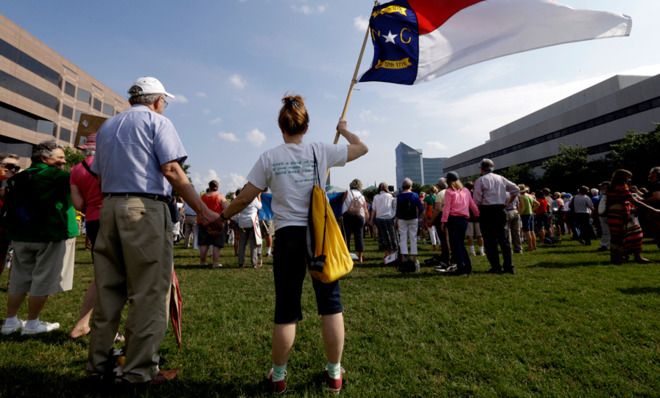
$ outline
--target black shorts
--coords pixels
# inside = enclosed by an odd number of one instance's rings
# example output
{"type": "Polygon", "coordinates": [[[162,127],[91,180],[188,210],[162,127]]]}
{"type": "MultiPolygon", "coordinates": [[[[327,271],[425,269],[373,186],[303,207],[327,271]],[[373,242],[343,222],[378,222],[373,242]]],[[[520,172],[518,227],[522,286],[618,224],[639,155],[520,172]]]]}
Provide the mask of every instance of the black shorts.
{"type": "Polygon", "coordinates": [[[225,244],[226,236],[226,228],[223,228],[222,231],[211,234],[208,231],[203,225],[198,225],[198,246],[214,246],[219,248],[223,248],[225,244]]]}
{"type": "MultiPolygon", "coordinates": [[[[306,273],[309,259],[307,252],[306,237],[307,227],[298,226],[282,227],[275,231],[275,237],[273,253],[273,271],[275,287],[275,309],[274,324],[285,324],[294,323],[303,319],[301,304],[302,288],[306,273]]],[[[341,304],[339,282],[337,281],[327,284],[323,283],[312,278],[313,287],[315,291],[318,313],[320,315],[330,315],[344,312],[341,304]]]]}

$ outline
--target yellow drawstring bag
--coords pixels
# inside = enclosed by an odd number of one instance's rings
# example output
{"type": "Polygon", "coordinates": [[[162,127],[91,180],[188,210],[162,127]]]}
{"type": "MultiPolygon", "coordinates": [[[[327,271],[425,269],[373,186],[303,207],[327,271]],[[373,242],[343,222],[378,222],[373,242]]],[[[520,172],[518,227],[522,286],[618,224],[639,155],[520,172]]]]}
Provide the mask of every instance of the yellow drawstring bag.
{"type": "Polygon", "coordinates": [[[311,260],[309,266],[310,276],[324,283],[331,283],[350,273],[353,267],[353,262],[340,229],[338,225],[325,191],[321,188],[316,157],[314,152],[314,163],[315,181],[312,191],[308,219],[308,230],[307,237],[308,249],[311,260]]]}

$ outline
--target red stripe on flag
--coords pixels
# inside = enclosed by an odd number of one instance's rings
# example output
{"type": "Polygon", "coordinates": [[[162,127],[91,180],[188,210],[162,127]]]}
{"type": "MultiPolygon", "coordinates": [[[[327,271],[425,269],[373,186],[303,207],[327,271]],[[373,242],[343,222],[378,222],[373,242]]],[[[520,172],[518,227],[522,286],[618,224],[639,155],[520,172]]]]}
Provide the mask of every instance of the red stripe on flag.
{"type": "Polygon", "coordinates": [[[455,14],[466,8],[485,0],[408,0],[409,4],[417,16],[419,33],[420,35],[429,33],[435,30],[442,25],[455,14]]]}

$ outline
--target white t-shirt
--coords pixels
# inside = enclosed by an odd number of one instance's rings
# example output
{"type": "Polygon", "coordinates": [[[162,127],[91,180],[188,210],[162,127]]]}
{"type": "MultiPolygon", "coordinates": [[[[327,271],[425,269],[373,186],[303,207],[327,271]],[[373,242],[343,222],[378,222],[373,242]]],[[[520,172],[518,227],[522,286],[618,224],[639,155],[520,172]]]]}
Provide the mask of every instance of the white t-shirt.
{"type": "Polygon", "coordinates": [[[238,214],[237,221],[239,228],[253,228],[253,221],[257,216],[258,212],[262,207],[261,201],[257,198],[254,198],[252,202],[238,214]]]}
{"type": "Polygon", "coordinates": [[[379,194],[374,197],[372,205],[372,209],[375,213],[375,218],[386,219],[390,219],[394,218],[395,214],[396,204],[396,198],[390,193],[381,191],[379,194]]]}
{"type": "Polygon", "coordinates": [[[342,166],[347,162],[348,145],[336,145],[324,143],[298,144],[289,144],[285,143],[261,154],[259,158],[246,178],[251,184],[260,189],[270,188],[272,192],[272,201],[271,206],[274,216],[275,229],[290,226],[306,226],[308,222],[308,215],[311,191],[317,177],[314,174],[314,152],[316,156],[321,184],[325,184],[326,170],[331,167],[342,166]]]}

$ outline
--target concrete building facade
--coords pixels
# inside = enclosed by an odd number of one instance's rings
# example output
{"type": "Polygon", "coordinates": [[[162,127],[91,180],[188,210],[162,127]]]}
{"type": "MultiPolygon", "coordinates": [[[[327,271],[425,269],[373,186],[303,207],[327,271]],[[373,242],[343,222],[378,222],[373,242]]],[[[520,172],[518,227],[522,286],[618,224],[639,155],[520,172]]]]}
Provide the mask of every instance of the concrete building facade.
{"type": "Polygon", "coordinates": [[[489,140],[483,144],[447,159],[444,163],[445,171],[457,171],[462,177],[479,174],[479,164],[482,158],[490,158],[495,162],[496,168],[500,169],[515,165],[528,165],[538,174],[542,173],[541,166],[543,162],[559,153],[560,145],[587,147],[590,156],[603,156],[610,151],[611,145],[620,141],[630,131],[645,133],[655,130],[655,125],[660,122],[660,75],[652,76],[629,76],[617,75],[491,132],[489,140]]]}
{"type": "Polygon", "coordinates": [[[42,42],[0,14],[0,152],[14,153],[24,158],[21,163],[28,163],[32,145],[50,139],[56,139],[62,145],[69,146],[73,144],[80,115],[86,113],[106,117],[112,116],[129,107],[125,97],[118,94],[51,49],[42,42]]]}

